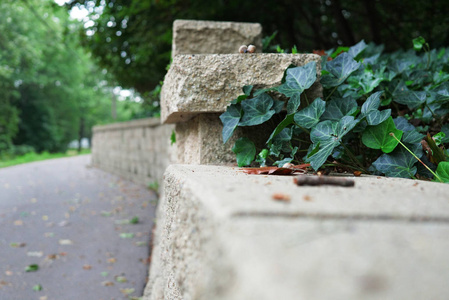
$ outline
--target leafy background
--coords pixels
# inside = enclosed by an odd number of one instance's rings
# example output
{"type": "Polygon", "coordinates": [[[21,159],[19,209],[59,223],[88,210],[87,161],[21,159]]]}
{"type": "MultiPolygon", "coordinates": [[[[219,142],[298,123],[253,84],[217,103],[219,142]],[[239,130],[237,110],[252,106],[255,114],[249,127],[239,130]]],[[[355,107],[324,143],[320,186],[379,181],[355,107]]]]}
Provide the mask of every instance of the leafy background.
{"type": "Polygon", "coordinates": [[[449,155],[445,147],[449,140],[449,124],[447,124],[449,108],[449,53],[447,48],[431,49],[424,39],[420,37],[413,40],[413,49],[383,54],[384,47],[362,41],[351,47],[343,47],[318,52],[322,57],[322,70],[320,81],[324,89],[323,99],[307,99],[301,104],[301,95],[317,80],[315,63],[287,69],[284,83],[270,91],[254,91],[251,86],[244,87],[244,94],[233,101],[221,118],[223,125],[223,141],[227,142],[237,127],[260,125],[270,120],[275,115],[280,115],[282,120],[275,128],[263,149],[257,149],[250,136],[238,139],[233,148],[239,167],[256,163],[261,165],[272,164],[281,166],[287,163],[309,163],[314,170],[329,168],[338,171],[358,171],[368,174],[382,174],[394,177],[432,179],[449,183],[449,155]],[[275,98],[273,91],[284,94],[288,99],[285,105],[275,98]]]}

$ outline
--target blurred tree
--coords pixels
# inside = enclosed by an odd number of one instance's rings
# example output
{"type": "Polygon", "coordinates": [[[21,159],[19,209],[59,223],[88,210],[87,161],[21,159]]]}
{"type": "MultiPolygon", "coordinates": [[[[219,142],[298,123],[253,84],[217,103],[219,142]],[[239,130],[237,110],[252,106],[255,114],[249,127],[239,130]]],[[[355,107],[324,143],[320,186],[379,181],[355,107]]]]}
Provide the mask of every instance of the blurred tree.
{"type": "Polygon", "coordinates": [[[115,75],[121,85],[128,88],[132,87],[141,92],[148,92],[155,88],[166,72],[165,68],[170,59],[172,22],[176,19],[258,22],[262,24],[265,36],[278,32],[274,40],[283,48],[289,48],[295,45],[302,51],[309,52],[315,49],[327,49],[342,45],[351,46],[362,39],[385,45],[387,51],[402,48],[410,48],[412,39],[421,35],[435,48],[449,45],[449,7],[445,1],[432,0],[428,1],[356,0],[313,0],[307,1],[279,0],[250,1],[228,0],[215,1],[205,0],[71,0],[67,7],[84,6],[91,14],[83,40],[100,60],[101,64],[115,75]]]}
{"type": "Polygon", "coordinates": [[[90,128],[94,123],[110,121],[110,104],[111,88],[108,84],[107,74],[97,67],[90,53],[80,47],[79,32],[81,23],[70,20],[67,10],[57,5],[51,0],[1,0],[0,5],[0,153],[10,148],[12,144],[32,146],[37,151],[63,152],[71,140],[91,136],[90,128]]]}

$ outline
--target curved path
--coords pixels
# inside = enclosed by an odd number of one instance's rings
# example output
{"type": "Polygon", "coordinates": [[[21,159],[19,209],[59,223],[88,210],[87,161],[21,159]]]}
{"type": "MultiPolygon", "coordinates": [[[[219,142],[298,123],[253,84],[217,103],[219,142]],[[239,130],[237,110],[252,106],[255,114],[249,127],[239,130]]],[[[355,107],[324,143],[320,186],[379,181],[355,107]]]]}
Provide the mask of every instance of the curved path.
{"type": "Polygon", "coordinates": [[[0,299],[5,300],[81,300],[137,299],[142,295],[148,272],[150,234],[152,227],[157,196],[146,188],[121,179],[115,176],[89,166],[90,162],[90,154],[76,157],[49,160],[0,169],[0,299]],[[127,222],[135,217],[139,220],[137,224],[127,222]]]}

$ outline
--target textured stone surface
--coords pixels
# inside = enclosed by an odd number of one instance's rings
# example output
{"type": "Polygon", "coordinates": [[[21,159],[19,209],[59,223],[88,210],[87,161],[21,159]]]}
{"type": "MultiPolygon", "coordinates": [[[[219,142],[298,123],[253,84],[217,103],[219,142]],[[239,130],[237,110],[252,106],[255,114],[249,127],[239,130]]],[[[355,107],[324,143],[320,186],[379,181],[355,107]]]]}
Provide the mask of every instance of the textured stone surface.
{"type": "Polygon", "coordinates": [[[271,124],[264,124],[257,126],[240,127],[236,129],[232,137],[224,145],[222,137],[222,130],[223,126],[219,117],[220,113],[205,113],[196,116],[185,122],[177,123],[175,128],[177,141],[177,164],[197,164],[220,165],[236,165],[236,156],[232,151],[235,141],[239,138],[245,136],[250,136],[252,141],[256,144],[256,147],[262,149],[274,129],[271,124]]]}
{"type": "Polygon", "coordinates": [[[176,159],[176,147],[170,146],[170,136],[175,125],[160,125],[160,118],[151,118],[107,125],[97,126],[93,127],[92,150],[92,164],[95,166],[133,181],[146,185],[156,181],[160,182],[166,167],[176,159]]]}
{"type": "Polygon", "coordinates": [[[172,55],[173,57],[178,54],[216,54],[237,53],[240,45],[247,45],[252,44],[256,46],[257,52],[262,52],[262,26],[258,23],[225,22],[209,21],[181,20],[176,20],[173,24],[173,32],[172,55]]]}
{"type": "Polygon", "coordinates": [[[310,100],[322,96],[322,88],[318,81],[321,71],[320,56],[313,54],[200,54],[198,55],[177,55],[174,59],[164,81],[161,94],[161,119],[163,123],[173,123],[185,121],[200,113],[217,113],[224,112],[231,101],[243,93],[241,88],[246,85],[253,85],[257,88],[264,88],[280,85],[286,68],[290,65],[302,66],[312,61],[317,62],[317,82],[305,93],[310,100]]]}
{"type": "Polygon", "coordinates": [[[269,176],[247,175],[236,169],[228,167],[171,165],[165,174],[165,195],[158,208],[157,242],[153,254],[149,280],[145,292],[144,300],[175,299],[258,299],[346,299],[445,299],[449,293],[449,258],[447,254],[449,247],[449,199],[449,185],[429,182],[379,177],[358,177],[354,188],[326,186],[314,187],[299,187],[294,185],[290,176],[269,176]],[[290,203],[274,201],[272,196],[275,192],[291,196],[290,203]]]}

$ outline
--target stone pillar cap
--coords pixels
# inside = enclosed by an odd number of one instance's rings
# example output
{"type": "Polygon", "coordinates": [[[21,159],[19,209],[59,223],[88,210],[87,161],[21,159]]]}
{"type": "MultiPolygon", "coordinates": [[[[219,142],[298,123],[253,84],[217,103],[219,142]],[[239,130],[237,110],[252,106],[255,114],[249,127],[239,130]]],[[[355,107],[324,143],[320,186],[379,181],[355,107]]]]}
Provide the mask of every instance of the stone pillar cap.
{"type": "Polygon", "coordinates": [[[268,88],[280,85],[286,68],[291,65],[301,66],[315,60],[317,71],[317,81],[306,93],[311,100],[322,96],[322,89],[319,81],[321,70],[321,56],[314,54],[278,54],[274,53],[266,54],[259,53],[251,54],[214,54],[176,55],[165,78],[161,93],[161,123],[174,123],[186,121],[200,113],[217,113],[224,112],[231,101],[243,93],[241,88],[246,85],[252,85],[256,88],[268,88]]]}
{"type": "Polygon", "coordinates": [[[186,20],[176,20],[173,24],[173,32],[172,57],[178,54],[215,54],[236,53],[240,45],[247,45],[252,44],[256,46],[256,52],[262,52],[262,26],[258,23],[230,22],[208,21],[186,20]]]}

